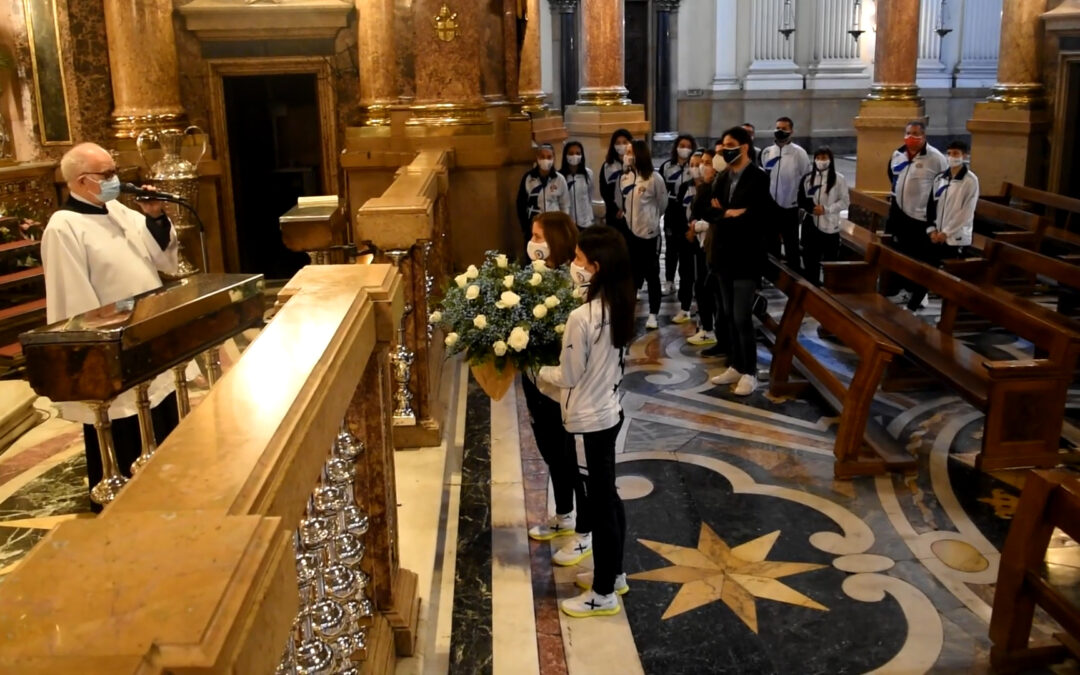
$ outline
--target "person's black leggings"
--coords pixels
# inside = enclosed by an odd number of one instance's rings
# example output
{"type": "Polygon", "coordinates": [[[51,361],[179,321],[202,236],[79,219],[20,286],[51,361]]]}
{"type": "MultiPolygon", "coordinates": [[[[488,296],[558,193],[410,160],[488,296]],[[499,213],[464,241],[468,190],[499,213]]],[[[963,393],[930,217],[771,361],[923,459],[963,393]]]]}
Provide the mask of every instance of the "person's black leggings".
{"type": "Polygon", "coordinates": [[[552,484],[556,514],[565,515],[574,511],[576,496],[576,531],[581,534],[590,533],[592,528],[584,481],[579,471],[574,436],[566,432],[562,422],[560,404],[542,393],[528,376],[523,375],[521,380],[534,436],[539,451],[547,465],[552,484]]]}
{"type": "Polygon", "coordinates": [[[803,260],[804,266],[804,277],[813,284],[817,286],[821,286],[821,261],[838,261],[841,242],[840,233],[829,234],[822,232],[816,226],[809,217],[803,224],[802,233],[803,260]]]}
{"type": "Polygon", "coordinates": [[[701,330],[712,331],[714,327],[715,301],[715,287],[709,284],[710,273],[707,265],[705,251],[696,243],[687,243],[688,254],[684,259],[680,278],[679,297],[682,311],[689,312],[692,301],[696,297],[701,330]]]}
{"type": "Polygon", "coordinates": [[[756,375],[757,360],[756,355],[756,343],[753,325],[752,310],[757,283],[754,279],[735,279],[720,277],[719,282],[721,296],[730,339],[729,365],[743,375],[756,375]]]}
{"type": "Polygon", "coordinates": [[[635,286],[639,291],[644,284],[648,282],[649,314],[659,314],[661,302],[658,249],[659,237],[644,239],[629,233],[630,253],[632,261],[635,286]]]}
{"type": "MultiPolygon", "coordinates": [[[[130,467],[143,451],[137,415],[111,420],[112,437],[119,469],[123,475],[130,477],[130,467]]],[[[159,404],[151,409],[151,416],[155,432],[155,440],[159,446],[180,422],[175,392],[165,397],[159,404]]],[[[103,471],[97,434],[94,426],[83,424],[88,482],[90,490],[103,478],[103,471]]],[[[96,513],[101,511],[102,507],[91,501],[91,509],[96,513]]]]}
{"type": "Polygon", "coordinates": [[[610,595],[614,590],[615,577],[623,572],[623,553],[626,531],[625,511],[615,485],[615,443],[623,422],[621,415],[619,423],[609,429],[581,434],[583,438],[588,472],[587,489],[593,521],[593,546],[594,568],[593,591],[601,595],[610,595]]]}
{"type": "Polygon", "coordinates": [[[665,278],[670,284],[675,281],[676,273],[679,268],[685,269],[686,259],[686,253],[690,246],[685,237],[687,223],[685,207],[679,204],[667,209],[664,219],[665,261],[665,278]]]}

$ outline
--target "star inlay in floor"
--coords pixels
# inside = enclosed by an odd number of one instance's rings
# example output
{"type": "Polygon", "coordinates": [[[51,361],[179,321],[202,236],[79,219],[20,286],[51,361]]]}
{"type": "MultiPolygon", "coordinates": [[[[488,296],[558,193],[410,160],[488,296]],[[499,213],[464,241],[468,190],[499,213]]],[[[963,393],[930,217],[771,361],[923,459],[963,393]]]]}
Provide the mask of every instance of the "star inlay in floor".
{"type": "Polygon", "coordinates": [[[675,583],[683,585],[661,618],[665,620],[718,600],[728,606],[755,634],[759,631],[754,598],[766,599],[828,612],[826,607],[782,583],[777,579],[826,567],[821,564],[771,561],[765,560],[780,534],[778,530],[731,549],[707,524],[702,523],[697,549],[640,539],[639,542],[671,562],[672,566],[629,575],[631,579],[675,583]]]}

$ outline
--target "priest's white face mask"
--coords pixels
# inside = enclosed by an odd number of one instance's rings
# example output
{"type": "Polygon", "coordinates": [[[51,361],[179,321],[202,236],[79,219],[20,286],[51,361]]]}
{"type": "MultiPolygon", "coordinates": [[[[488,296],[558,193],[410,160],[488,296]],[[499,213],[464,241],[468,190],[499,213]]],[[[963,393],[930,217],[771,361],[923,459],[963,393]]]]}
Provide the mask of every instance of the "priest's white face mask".
{"type": "Polygon", "coordinates": [[[83,175],[92,184],[96,185],[98,189],[97,199],[104,203],[117,199],[120,194],[120,180],[114,169],[103,172],[89,172],[83,175]]]}

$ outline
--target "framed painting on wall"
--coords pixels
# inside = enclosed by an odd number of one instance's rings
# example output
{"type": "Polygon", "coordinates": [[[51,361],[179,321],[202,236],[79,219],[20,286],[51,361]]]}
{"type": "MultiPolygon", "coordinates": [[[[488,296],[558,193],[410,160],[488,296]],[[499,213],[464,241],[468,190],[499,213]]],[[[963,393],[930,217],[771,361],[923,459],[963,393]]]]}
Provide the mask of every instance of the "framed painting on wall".
{"type": "Polygon", "coordinates": [[[63,58],[57,11],[57,0],[23,0],[30,48],[41,142],[45,145],[63,145],[72,143],[69,119],[69,111],[63,65],[63,58]]]}

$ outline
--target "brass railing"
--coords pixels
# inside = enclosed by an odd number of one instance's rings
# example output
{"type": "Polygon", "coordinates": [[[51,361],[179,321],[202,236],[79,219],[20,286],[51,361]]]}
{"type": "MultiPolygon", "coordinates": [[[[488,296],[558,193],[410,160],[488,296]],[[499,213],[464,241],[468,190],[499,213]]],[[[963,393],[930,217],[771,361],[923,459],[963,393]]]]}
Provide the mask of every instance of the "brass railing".
{"type": "Polygon", "coordinates": [[[327,667],[319,672],[392,672],[394,655],[412,653],[417,620],[416,575],[398,567],[392,431],[393,393],[389,356],[404,306],[403,279],[388,264],[305,267],[281,292],[282,307],[267,327],[98,518],[66,521],[50,532],[0,585],[0,672],[56,674],[272,673],[283,657],[327,667]]]}

